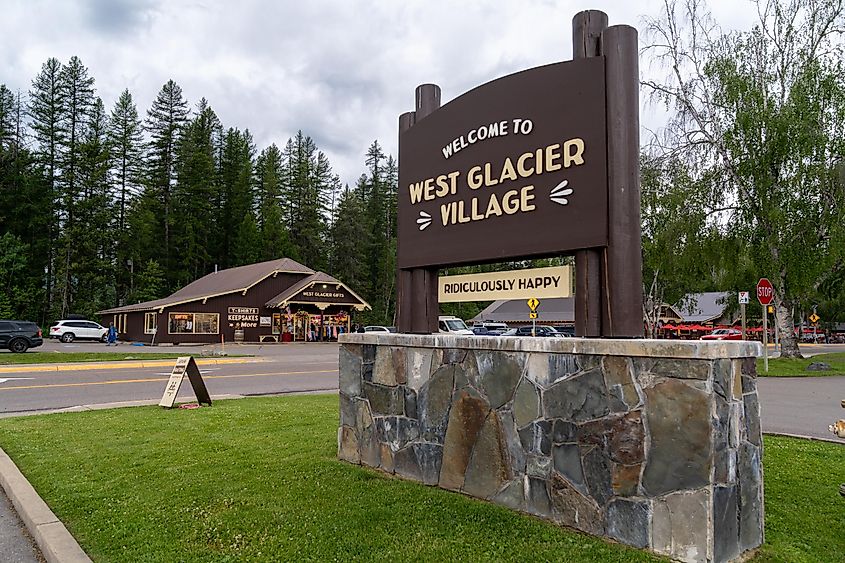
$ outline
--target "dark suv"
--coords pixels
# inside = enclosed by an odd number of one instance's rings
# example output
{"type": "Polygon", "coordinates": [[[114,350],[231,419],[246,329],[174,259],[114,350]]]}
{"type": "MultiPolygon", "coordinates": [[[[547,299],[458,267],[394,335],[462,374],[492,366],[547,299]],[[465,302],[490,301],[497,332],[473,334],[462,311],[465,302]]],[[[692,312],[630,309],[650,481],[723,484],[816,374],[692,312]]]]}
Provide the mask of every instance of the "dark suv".
{"type": "Polygon", "coordinates": [[[17,353],[24,353],[28,348],[41,346],[43,342],[41,330],[36,323],[25,321],[14,321],[0,320],[0,350],[5,348],[17,353]]]}
{"type": "Polygon", "coordinates": [[[561,335],[556,330],[549,326],[542,325],[538,325],[533,330],[531,325],[518,327],[515,336],[532,336],[532,330],[534,331],[534,335],[538,337],[558,337],[561,335]]]}

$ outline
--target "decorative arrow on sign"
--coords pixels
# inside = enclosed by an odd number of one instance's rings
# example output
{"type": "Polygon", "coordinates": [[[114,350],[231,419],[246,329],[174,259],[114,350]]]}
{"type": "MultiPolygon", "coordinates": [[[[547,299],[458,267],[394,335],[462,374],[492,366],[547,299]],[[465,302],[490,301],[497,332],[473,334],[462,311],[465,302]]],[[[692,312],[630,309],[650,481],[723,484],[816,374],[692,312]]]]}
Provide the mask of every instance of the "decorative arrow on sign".
{"type": "Polygon", "coordinates": [[[422,231],[426,228],[432,223],[432,219],[430,214],[424,211],[419,211],[419,217],[416,222],[419,226],[419,230],[422,231]]]}
{"type": "Polygon", "coordinates": [[[568,180],[564,180],[550,191],[550,200],[561,205],[567,205],[568,201],[567,197],[574,193],[574,189],[567,188],[568,180]]]}

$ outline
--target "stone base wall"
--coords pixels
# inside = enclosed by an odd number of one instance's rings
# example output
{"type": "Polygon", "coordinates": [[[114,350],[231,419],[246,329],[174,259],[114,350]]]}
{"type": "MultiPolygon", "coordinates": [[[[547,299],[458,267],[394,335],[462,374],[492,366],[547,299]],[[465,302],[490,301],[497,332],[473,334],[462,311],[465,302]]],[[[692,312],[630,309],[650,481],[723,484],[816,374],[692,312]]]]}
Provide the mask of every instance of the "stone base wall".
{"type": "Polygon", "coordinates": [[[351,334],[342,336],[339,363],[340,399],[339,458],[408,479],[481,498],[573,528],[685,561],[717,562],[734,560],[763,544],[762,441],[756,385],[755,357],[761,353],[760,344],[748,342],[707,343],[670,341],[460,337],[449,335],[397,335],[351,334]]]}

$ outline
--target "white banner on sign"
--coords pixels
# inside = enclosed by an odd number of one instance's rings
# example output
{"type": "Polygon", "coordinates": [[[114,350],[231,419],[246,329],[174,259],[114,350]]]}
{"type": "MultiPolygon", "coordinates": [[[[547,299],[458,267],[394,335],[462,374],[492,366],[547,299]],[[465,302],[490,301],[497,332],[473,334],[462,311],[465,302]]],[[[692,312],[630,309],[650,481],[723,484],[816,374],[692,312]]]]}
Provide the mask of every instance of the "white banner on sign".
{"type": "Polygon", "coordinates": [[[185,376],[187,375],[189,379],[198,403],[211,406],[211,399],[195,360],[192,356],[178,357],[159,405],[168,408],[173,408],[178,393],[185,376]]]}
{"type": "Polygon", "coordinates": [[[539,298],[560,298],[573,296],[573,268],[568,265],[555,267],[450,276],[439,277],[439,303],[539,298]]]}
{"type": "Polygon", "coordinates": [[[176,363],[173,369],[164,393],[160,402],[159,406],[170,408],[174,405],[180,387],[186,373],[186,369],[192,357],[188,356],[178,358],[176,363]]]}

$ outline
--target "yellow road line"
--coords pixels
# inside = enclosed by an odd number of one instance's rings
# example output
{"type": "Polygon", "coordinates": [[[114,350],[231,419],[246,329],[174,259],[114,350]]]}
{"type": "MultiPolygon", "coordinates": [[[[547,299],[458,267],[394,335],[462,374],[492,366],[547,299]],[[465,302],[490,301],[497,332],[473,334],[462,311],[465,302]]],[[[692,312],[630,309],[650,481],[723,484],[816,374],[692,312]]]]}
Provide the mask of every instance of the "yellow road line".
{"type": "MultiPolygon", "coordinates": [[[[159,377],[157,378],[111,380],[96,382],[87,382],[65,383],[33,385],[5,387],[0,387],[0,392],[5,391],[31,389],[35,389],[56,388],[119,384],[159,382],[166,381],[168,377],[159,377]]],[[[247,378],[250,377],[262,377],[275,376],[296,375],[330,373],[337,373],[336,369],[334,370],[325,370],[290,372],[279,372],[248,374],[218,375],[204,375],[203,379],[247,378]]]]}
{"type": "MultiPolygon", "coordinates": [[[[148,368],[175,364],[176,358],[171,359],[109,362],[87,362],[56,364],[21,364],[0,367],[0,373],[21,373],[55,371],[77,371],[111,369],[148,368]]],[[[197,365],[212,365],[235,364],[263,362],[267,360],[257,358],[232,358],[228,359],[196,359],[197,365]]]]}

